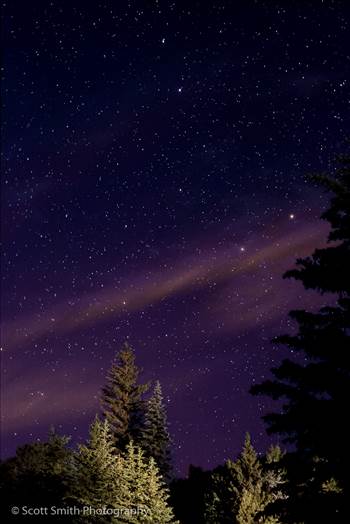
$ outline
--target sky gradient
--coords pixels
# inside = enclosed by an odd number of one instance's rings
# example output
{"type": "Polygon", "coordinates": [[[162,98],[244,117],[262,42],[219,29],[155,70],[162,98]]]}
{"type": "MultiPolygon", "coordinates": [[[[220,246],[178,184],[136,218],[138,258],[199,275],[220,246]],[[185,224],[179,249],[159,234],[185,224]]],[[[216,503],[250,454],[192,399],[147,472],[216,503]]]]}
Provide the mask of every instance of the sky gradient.
{"type": "Polygon", "coordinates": [[[338,2],[283,3],[259,2],[98,2],[10,2],[3,8],[2,237],[2,455],[11,455],[19,444],[45,436],[51,423],[76,442],[86,438],[88,425],[99,407],[99,392],[116,351],[126,338],[134,348],[145,380],[160,379],[166,399],[177,471],[184,474],[190,462],[209,468],[236,454],[248,429],[259,451],[270,443],[260,418],[272,402],[251,397],[248,388],[269,375],[269,369],[288,354],[271,343],[272,337],[294,328],[287,318],[288,311],[301,305],[313,308],[330,299],[304,292],[300,284],[281,279],[297,258],[326,243],[327,226],[318,218],[327,205],[327,196],[305,177],[309,171],[333,171],[335,154],[343,152],[349,117],[349,8],[338,2]]]}

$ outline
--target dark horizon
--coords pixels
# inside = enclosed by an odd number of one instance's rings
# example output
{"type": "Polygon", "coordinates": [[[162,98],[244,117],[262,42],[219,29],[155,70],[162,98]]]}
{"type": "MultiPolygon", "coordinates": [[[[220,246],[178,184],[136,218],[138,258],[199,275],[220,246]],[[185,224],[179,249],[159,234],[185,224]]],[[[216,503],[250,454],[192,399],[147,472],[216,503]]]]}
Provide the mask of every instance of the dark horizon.
{"type": "Polygon", "coordinates": [[[268,437],[260,416],[275,405],[269,400],[250,396],[249,388],[269,376],[269,369],[287,356],[287,350],[270,343],[274,336],[294,329],[287,312],[301,304],[310,309],[329,302],[330,297],[304,291],[301,284],[281,278],[284,272],[327,240],[328,226],[318,218],[328,205],[328,196],[307,179],[307,172],[334,172],[336,155],[344,152],[348,120],[350,58],[346,48],[349,8],[330,3],[294,5],[243,3],[237,6],[220,3],[211,6],[137,2],[129,8],[108,2],[100,6],[57,2],[24,5],[14,0],[3,8],[2,236],[4,245],[2,263],[2,455],[12,455],[18,445],[46,436],[50,425],[78,442],[86,438],[89,424],[98,408],[98,396],[113,358],[125,339],[133,346],[145,380],[160,380],[167,404],[176,471],[185,474],[190,463],[210,468],[239,453],[247,430],[259,452],[277,439],[268,437]]]}

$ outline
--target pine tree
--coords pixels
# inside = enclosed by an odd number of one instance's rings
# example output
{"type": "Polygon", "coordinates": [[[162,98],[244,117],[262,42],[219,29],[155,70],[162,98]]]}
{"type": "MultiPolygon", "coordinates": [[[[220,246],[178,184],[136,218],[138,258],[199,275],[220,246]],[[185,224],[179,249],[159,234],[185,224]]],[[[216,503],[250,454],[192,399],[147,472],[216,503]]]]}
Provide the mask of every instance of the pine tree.
{"type": "Polygon", "coordinates": [[[299,310],[290,312],[291,318],[296,321],[298,328],[296,334],[280,336],[276,341],[290,348],[296,356],[284,360],[280,366],[272,370],[274,379],[252,388],[253,394],[264,394],[276,399],[283,399],[282,411],[264,416],[270,433],[280,433],[286,442],[293,444],[295,453],[287,455],[288,473],[296,487],[291,497],[291,512],[300,508],[296,516],[307,523],[315,523],[323,519],[336,523],[345,521],[348,508],[344,501],[350,498],[350,484],[349,480],[350,460],[346,451],[350,438],[350,427],[344,421],[350,395],[350,202],[350,158],[342,158],[340,168],[333,179],[325,176],[314,177],[333,194],[329,208],[322,216],[331,226],[328,245],[324,248],[315,250],[311,257],[297,260],[297,268],[286,273],[285,277],[300,280],[306,289],[314,289],[323,294],[328,293],[329,306],[324,306],[317,312],[299,310]],[[324,486],[335,484],[337,489],[329,492],[324,490],[324,486]]]}
{"type": "Polygon", "coordinates": [[[145,407],[142,397],[148,388],[148,384],[138,384],[138,379],[140,371],[135,363],[135,355],[133,350],[127,342],[125,342],[110,370],[107,375],[107,381],[106,385],[102,390],[102,395],[101,402],[104,414],[109,423],[118,449],[124,450],[127,443],[132,440],[137,443],[140,438],[144,415],[145,407]]]}
{"type": "Polygon", "coordinates": [[[161,524],[174,523],[173,513],[167,502],[169,496],[153,459],[147,460],[144,456],[143,451],[131,441],[127,444],[125,452],[121,453],[115,450],[109,424],[106,419],[102,422],[96,417],[90,429],[90,435],[88,443],[79,447],[72,464],[69,479],[69,494],[68,499],[71,503],[80,507],[89,506],[96,510],[105,508],[105,515],[89,516],[81,513],[75,520],[76,522],[97,523],[131,524],[148,523],[161,524]]]}
{"type": "Polygon", "coordinates": [[[287,489],[288,480],[287,477],[287,473],[283,463],[285,455],[277,444],[270,447],[262,461],[264,476],[265,506],[260,515],[260,522],[263,524],[279,524],[284,518],[286,503],[287,498],[288,500],[287,489]]]}
{"type": "Polygon", "coordinates": [[[168,500],[170,496],[167,488],[165,487],[162,476],[156,464],[156,463],[152,456],[149,460],[147,475],[148,492],[149,500],[148,505],[151,517],[148,522],[162,524],[175,522],[173,512],[168,503],[168,500]]]}
{"type": "MultiPolygon", "coordinates": [[[[273,473],[271,469],[264,468],[262,462],[258,457],[251,443],[249,434],[247,433],[243,449],[236,462],[229,460],[213,474],[213,487],[207,498],[206,517],[206,522],[213,524],[233,523],[238,524],[266,524],[280,521],[277,515],[270,515],[267,511],[270,505],[285,496],[280,488],[284,481],[281,471],[273,473]]],[[[272,455],[268,455],[268,461],[272,460],[272,455]]]]}
{"type": "Polygon", "coordinates": [[[124,517],[129,524],[138,522],[142,519],[146,519],[149,511],[147,504],[148,500],[146,480],[147,472],[147,463],[144,458],[141,448],[134,445],[133,441],[130,441],[127,445],[124,453],[123,454],[123,461],[121,462],[118,474],[122,483],[127,489],[129,496],[124,502],[124,507],[130,510],[128,515],[124,517]]]}
{"type": "Polygon", "coordinates": [[[286,500],[285,487],[287,482],[287,478],[286,471],[283,465],[285,454],[278,445],[272,445],[267,452],[263,461],[263,465],[265,473],[265,478],[267,483],[270,488],[271,492],[274,491],[274,496],[275,500],[286,500]]]}
{"type": "Polygon", "coordinates": [[[170,445],[170,438],[167,427],[167,420],[165,407],[163,403],[162,389],[159,381],[157,381],[154,388],[153,394],[147,403],[145,416],[145,420],[140,443],[147,457],[153,457],[164,479],[168,482],[171,470],[170,445]]]}
{"type": "Polygon", "coordinates": [[[175,523],[173,513],[168,503],[169,494],[167,489],[164,484],[161,476],[154,460],[152,456],[148,461],[144,456],[142,449],[134,446],[132,440],[127,446],[124,455],[124,460],[120,468],[118,473],[121,483],[129,494],[128,498],[124,500],[124,507],[131,510],[123,517],[128,524],[141,523],[163,524],[170,523],[175,523]]]}
{"type": "MultiPolygon", "coordinates": [[[[109,508],[118,508],[123,507],[124,501],[129,499],[126,487],[119,479],[118,472],[120,468],[121,457],[114,453],[113,442],[107,419],[101,422],[97,416],[90,428],[89,442],[85,445],[80,445],[78,450],[74,457],[70,472],[68,485],[69,489],[68,500],[73,503],[81,506],[79,507],[90,506],[98,510],[105,506],[109,508]]],[[[104,517],[91,517],[82,515],[75,520],[87,522],[120,522],[108,516],[104,517]]]]}

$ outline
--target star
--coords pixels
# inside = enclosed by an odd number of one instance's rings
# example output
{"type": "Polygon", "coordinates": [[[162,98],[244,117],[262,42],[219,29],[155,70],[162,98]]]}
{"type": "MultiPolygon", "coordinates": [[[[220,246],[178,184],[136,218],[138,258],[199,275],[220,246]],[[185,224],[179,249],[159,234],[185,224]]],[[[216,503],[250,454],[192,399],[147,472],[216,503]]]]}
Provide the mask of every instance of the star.
{"type": "MultiPolygon", "coordinates": [[[[6,15],[11,24],[4,43],[12,57],[6,63],[4,113],[9,135],[4,149],[6,245],[3,278],[5,336],[0,351],[14,395],[6,395],[7,430],[4,452],[13,455],[16,444],[25,444],[24,423],[33,430],[33,438],[46,437],[48,425],[62,423],[62,431],[87,436],[94,400],[96,407],[105,372],[124,340],[129,338],[148,378],[164,382],[165,398],[171,398],[174,441],[181,448],[175,467],[185,474],[190,461],[206,466],[208,456],[213,467],[225,460],[229,425],[214,446],[217,428],[233,420],[238,432],[245,432],[245,411],[253,409],[247,383],[258,382],[278,355],[266,341],[279,332],[282,320],[299,300],[280,276],[293,265],[293,256],[306,256],[323,241],[323,223],[306,220],[304,208],[316,219],[326,203],[316,188],[306,190],[303,173],[318,172],[320,162],[326,169],[330,158],[342,152],[342,122],[349,94],[350,62],[338,39],[345,29],[343,10],[334,2],[319,13],[315,6],[283,9],[283,19],[291,31],[275,33],[265,29],[281,25],[281,11],[253,8],[254,24],[246,24],[244,34],[235,29],[235,7],[221,1],[214,10],[197,10],[194,28],[192,10],[171,2],[168,10],[155,6],[154,16],[148,16],[141,1],[135,0],[126,12],[121,2],[105,7],[108,2],[86,4],[86,17],[70,17],[69,11],[37,10],[31,1],[25,11],[16,9],[16,2],[6,2],[6,15]],[[207,420],[217,408],[216,393],[222,400],[215,425],[207,428],[207,420]],[[192,439],[185,439],[182,428],[190,418],[195,428],[192,439]],[[332,73],[312,71],[317,63],[331,64],[332,73]],[[19,413],[26,402],[33,404],[23,420],[19,413]],[[206,433],[207,446],[196,446],[196,438],[206,433]],[[41,30],[39,39],[26,38],[36,26],[41,30]],[[11,52],[14,45],[27,50],[24,56],[11,52]],[[96,46],[94,68],[86,58],[96,46]],[[319,40],[319,31],[326,34],[321,46],[309,44],[319,40]],[[229,49],[234,49],[239,60],[228,60],[229,49]],[[13,129],[25,130],[15,140],[13,129]],[[211,381],[201,380],[210,368],[211,381]],[[80,415],[72,420],[72,405],[80,415]],[[199,369],[196,360],[210,365],[199,369]],[[299,43],[307,41],[307,54],[299,43]],[[315,14],[318,24],[308,24],[315,14]]],[[[260,435],[260,400],[250,415],[252,434],[260,435]]],[[[239,452],[238,436],[231,452],[239,452]]]]}

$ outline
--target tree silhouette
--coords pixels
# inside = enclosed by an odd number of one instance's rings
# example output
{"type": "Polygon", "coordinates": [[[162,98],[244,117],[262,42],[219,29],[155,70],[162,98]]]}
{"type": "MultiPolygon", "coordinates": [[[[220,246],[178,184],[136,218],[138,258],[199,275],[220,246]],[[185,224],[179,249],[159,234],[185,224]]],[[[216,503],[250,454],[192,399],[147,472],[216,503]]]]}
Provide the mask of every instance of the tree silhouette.
{"type": "Polygon", "coordinates": [[[350,157],[342,157],[334,179],[323,175],[313,177],[332,193],[330,207],[322,216],[331,226],[327,247],[315,250],[312,256],[297,261],[297,267],[285,274],[285,278],[293,278],[301,282],[306,289],[314,289],[323,294],[329,292],[329,304],[316,312],[302,310],[292,311],[289,316],[298,324],[297,334],[280,336],[275,340],[291,349],[297,357],[284,360],[280,366],[272,370],[274,378],[252,388],[253,394],[263,394],[283,401],[282,412],[267,414],[264,418],[268,427],[268,433],[280,433],[284,440],[294,446],[295,452],[287,455],[286,462],[295,493],[291,498],[290,511],[306,523],[327,522],[345,522],[347,510],[344,501],[350,494],[349,472],[350,464],[347,448],[350,441],[350,428],[345,422],[350,394],[350,157]]]}
{"type": "Polygon", "coordinates": [[[182,524],[206,524],[205,515],[206,493],[209,491],[211,483],[211,471],[205,471],[200,467],[189,465],[188,478],[177,478],[173,479],[170,485],[171,495],[171,503],[174,508],[175,514],[182,524]]]}
{"type": "Polygon", "coordinates": [[[124,450],[127,444],[132,439],[136,444],[140,437],[144,420],[145,404],[142,397],[149,387],[148,384],[139,384],[138,379],[140,371],[135,362],[135,355],[133,350],[129,344],[125,342],[112,365],[107,375],[107,381],[105,386],[102,390],[102,395],[101,402],[104,414],[109,423],[115,440],[115,444],[120,450],[124,450]]]}
{"type": "MultiPolygon", "coordinates": [[[[66,494],[66,481],[72,452],[66,447],[69,441],[68,437],[57,435],[54,429],[51,428],[47,442],[36,442],[18,447],[15,456],[1,463],[0,468],[0,483],[2,514],[6,522],[11,519],[10,508],[14,506],[21,507],[25,506],[32,507],[47,507],[56,506],[63,507],[65,503],[64,498],[66,494]]],[[[40,522],[57,522],[57,516],[48,515],[35,515],[36,520],[40,522]]],[[[67,518],[61,517],[61,523],[70,522],[67,518]]],[[[23,518],[30,519],[34,517],[27,516],[23,518]]],[[[17,516],[17,520],[21,517],[17,516]]]]}

